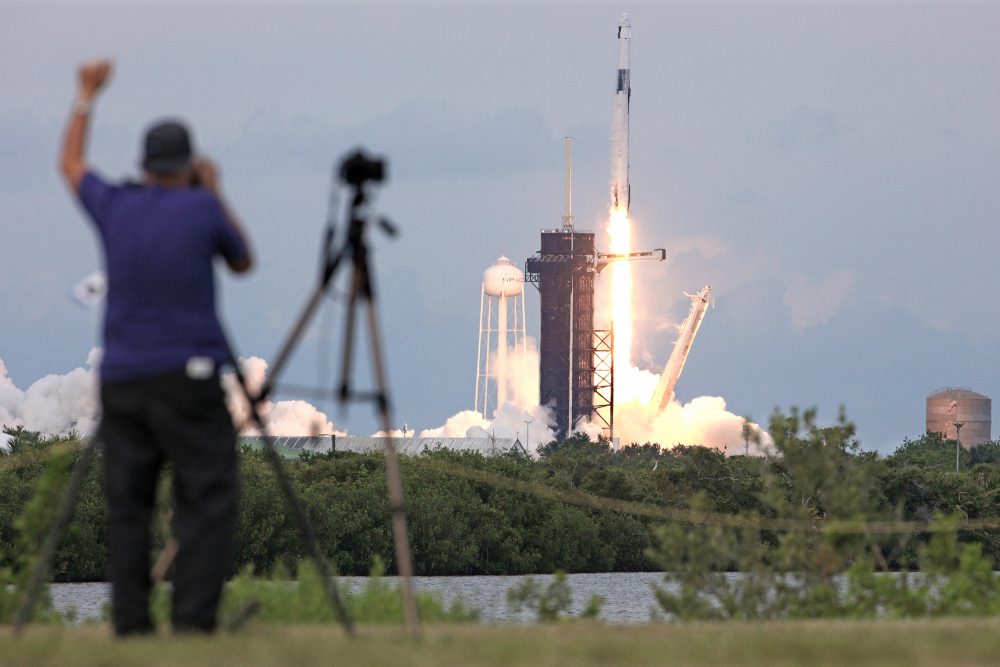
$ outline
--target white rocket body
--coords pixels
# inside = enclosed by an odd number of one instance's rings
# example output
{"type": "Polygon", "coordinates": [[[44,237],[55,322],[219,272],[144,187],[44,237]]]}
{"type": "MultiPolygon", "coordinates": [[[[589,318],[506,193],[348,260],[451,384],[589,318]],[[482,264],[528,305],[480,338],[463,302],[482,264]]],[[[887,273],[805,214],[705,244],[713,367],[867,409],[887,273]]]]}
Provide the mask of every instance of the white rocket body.
{"type": "Polygon", "coordinates": [[[612,165],[611,198],[612,209],[628,211],[630,196],[629,173],[629,113],[630,91],[630,56],[631,28],[627,15],[623,14],[619,22],[618,33],[619,52],[612,134],[612,165]]]}

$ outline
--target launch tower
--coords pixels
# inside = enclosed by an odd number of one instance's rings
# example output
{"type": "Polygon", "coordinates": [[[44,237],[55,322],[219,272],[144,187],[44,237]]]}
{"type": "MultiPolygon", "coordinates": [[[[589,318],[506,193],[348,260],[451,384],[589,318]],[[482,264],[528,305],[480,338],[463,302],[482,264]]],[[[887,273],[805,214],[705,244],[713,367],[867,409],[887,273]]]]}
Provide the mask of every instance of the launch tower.
{"type": "Polygon", "coordinates": [[[555,430],[557,438],[564,439],[581,418],[590,419],[594,406],[594,282],[595,234],[565,226],[561,229],[542,230],[540,251],[526,261],[526,281],[535,285],[540,293],[540,404],[552,407],[556,418],[555,430]]]}

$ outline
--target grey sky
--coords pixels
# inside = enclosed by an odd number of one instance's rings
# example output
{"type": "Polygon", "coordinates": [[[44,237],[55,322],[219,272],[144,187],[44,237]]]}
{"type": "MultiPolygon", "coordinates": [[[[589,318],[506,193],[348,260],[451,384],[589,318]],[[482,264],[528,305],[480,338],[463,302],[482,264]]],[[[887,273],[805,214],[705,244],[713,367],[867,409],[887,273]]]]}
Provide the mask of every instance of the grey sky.
{"type": "MultiPolygon", "coordinates": [[[[480,272],[503,252],[519,263],[538,248],[538,228],[558,226],[562,210],[562,136],[575,136],[575,213],[578,226],[599,229],[608,207],[609,145],[618,15],[627,10],[633,23],[631,144],[632,212],[639,247],[667,247],[669,264],[637,266],[637,352],[642,366],[660,367],[689,302],[682,294],[710,282],[716,295],[677,390],[680,399],[721,394],[734,412],[763,420],[774,406],[817,404],[828,419],[843,402],[868,448],[888,449],[923,430],[923,398],[940,385],[964,385],[995,396],[1000,365],[996,256],[1000,165],[999,6],[995,4],[820,3],[270,4],[0,4],[0,228],[3,232],[0,296],[4,317],[0,354],[17,386],[82,365],[97,336],[97,314],[70,303],[68,289],[100,263],[95,238],[57,179],[54,162],[80,59],[110,54],[118,64],[113,83],[97,105],[91,160],[108,177],[134,174],[140,133],[149,120],[169,113],[190,118],[201,149],[221,161],[225,186],[257,245],[261,265],[249,280],[222,279],[225,309],[240,352],[270,359],[313,283],[331,163],[358,143],[390,157],[392,177],[378,203],[403,229],[397,241],[375,240],[390,365],[400,422],[432,427],[472,403],[480,272]]],[[[317,383],[316,332],[290,368],[289,382],[317,383]]],[[[364,431],[373,425],[367,409],[354,409],[348,426],[364,431]]],[[[537,294],[528,288],[529,333],[537,336],[537,294]]]]}

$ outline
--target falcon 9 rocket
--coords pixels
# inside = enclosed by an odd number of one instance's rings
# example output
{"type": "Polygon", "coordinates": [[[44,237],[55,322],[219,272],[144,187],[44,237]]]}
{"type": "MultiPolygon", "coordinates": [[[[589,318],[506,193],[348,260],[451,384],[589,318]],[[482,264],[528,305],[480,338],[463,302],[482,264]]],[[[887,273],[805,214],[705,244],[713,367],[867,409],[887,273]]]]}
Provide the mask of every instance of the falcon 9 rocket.
{"type": "Polygon", "coordinates": [[[612,133],[612,164],[611,197],[612,210],[628,212],[630,196],[629,173],[629,113],[630,91],[630,55],[631,29],[627,14],[621,14],[618,30],[618,43],[619,49],[617,78],[612,133]]]}

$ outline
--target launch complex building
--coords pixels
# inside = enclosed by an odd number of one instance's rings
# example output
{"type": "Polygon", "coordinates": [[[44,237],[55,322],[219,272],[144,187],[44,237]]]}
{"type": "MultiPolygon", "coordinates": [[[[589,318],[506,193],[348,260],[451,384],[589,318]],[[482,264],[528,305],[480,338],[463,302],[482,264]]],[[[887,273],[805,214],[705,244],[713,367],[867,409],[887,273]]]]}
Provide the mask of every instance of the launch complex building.
{"type": "Polygon", "coordinates": [[[596,249],[594,232],[576,231],[572,225],[572,218],[564,216],[563,228],[541,231],[541,250],[526,261],[525,280],[538,288],[540,295],[540,403],[551,407],[554,412],[556,437],[563,440],[581,418],[590,420],[595,411],[595,396],[599,396],[598,412],[610,434],[613,427],[613,344],[611,331],[596,331],[594,325],[594,294],[596,249]],[[598,350],[601,358],[607,357],[606,368],[597,368],[598,350]],[[597,384],[598,371],[607,377],[597,384]]]}

